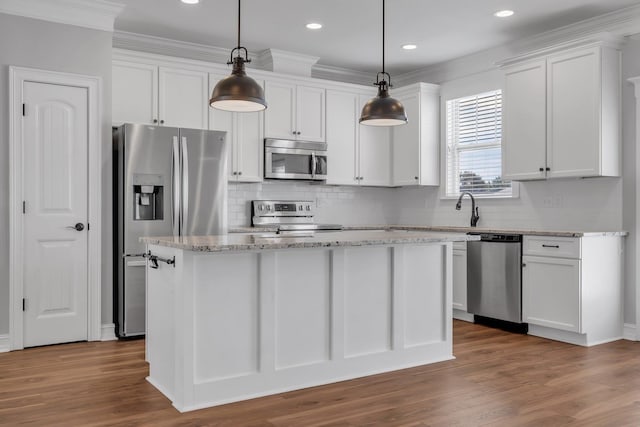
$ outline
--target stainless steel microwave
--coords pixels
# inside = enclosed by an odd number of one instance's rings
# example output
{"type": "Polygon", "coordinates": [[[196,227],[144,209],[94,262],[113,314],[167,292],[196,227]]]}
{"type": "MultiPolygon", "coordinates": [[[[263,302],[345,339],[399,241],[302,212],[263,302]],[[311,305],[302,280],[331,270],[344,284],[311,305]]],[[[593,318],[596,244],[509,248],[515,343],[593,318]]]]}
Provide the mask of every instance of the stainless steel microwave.
{"type": "Polygon", "coordinates": [[[265,178],[274,179],[315,180],[326,180],[327,176],[327,144],[321,142],[299,141],[266,138],[265,141],[265,178]]]}

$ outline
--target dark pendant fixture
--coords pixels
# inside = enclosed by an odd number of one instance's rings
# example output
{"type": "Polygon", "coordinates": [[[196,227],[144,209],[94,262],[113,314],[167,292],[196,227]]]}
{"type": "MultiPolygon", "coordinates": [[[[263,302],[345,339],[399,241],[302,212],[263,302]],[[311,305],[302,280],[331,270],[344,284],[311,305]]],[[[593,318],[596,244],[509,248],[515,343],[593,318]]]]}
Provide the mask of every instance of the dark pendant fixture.
{"type": "Polygon", "coordinates": [[[227,64],[229,65],[233,64],[233,69],[231,75],[219,81],[214,88],[209,102],[210,106],[220,110],[240,112],[252,112],[264,110],[267,106],[262,87],[253,79],[245,74],[245,63],[252,62],[248,57],[248,52],[246,48],[241,46],[240,39],[241,7],[241,0],[238,0],[238,46],[231,51],[230,60],[227,64]],[[244,58],[241,56],[244,50],[244,58]],[[237,56],[233,57],[235,51],[237,56]]]}
{"type": "Polygon", "coordinates": [[[385,0],[382,0],[382,15],[383,19],[382,32],[382,71],[378,73],[374,85],[378,87],[378,93],[376,97],[369,100],[363,108],[359,122],[364,125],[379,126],[393,126],[406,124],[408,120],[406,114],[404,107],[401,102],[389,95],[389,88],[392,87],[390,75],[385,70],[385,0]]]}

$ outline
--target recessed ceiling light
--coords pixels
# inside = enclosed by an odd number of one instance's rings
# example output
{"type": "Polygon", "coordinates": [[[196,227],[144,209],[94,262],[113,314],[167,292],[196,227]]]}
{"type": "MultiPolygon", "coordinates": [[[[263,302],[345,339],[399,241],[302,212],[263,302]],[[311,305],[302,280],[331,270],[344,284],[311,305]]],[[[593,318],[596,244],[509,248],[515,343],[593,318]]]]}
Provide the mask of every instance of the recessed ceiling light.
{"type": "Polygon", "coordinates": [[[514,15],[514,11],[510,10],[502,10],[495,13],[494,12],[494,16],[501,18],[509,17],[513,15],[514,15]]]}
{"type": "Polygon", "coordinates": [[[306,28],[313,30],[317,30],[322,28],[322,24],[318,23],[308,23],[306,26],[306,28]]]}
{"type": "Polygon", "coordinates": [[[195,4],[199,3],[199,0],[181,0],[182,3],[187,4],[195,4]]]}
{"type": "Polygon", "coordinates": [[[402,48],[406,50],[413,50],[417,48],[417,45],[413,44],[406,44],[402,45],[402,48]]]}

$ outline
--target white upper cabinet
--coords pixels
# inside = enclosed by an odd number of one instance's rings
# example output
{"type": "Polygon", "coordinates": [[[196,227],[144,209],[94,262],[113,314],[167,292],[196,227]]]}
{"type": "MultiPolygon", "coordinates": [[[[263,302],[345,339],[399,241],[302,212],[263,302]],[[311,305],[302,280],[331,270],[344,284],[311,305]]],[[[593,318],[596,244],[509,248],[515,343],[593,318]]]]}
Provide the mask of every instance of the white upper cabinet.
{"type": "Polygon", "coordinates": [[[158,66],[145,64],[113,60],[112,75],[113,88],[112,97],[112,120],[115,125],[120,125],[124,123],[136,123],[155,124],[159,123],[158,114],[158,66]]]}
{"type": "Polygon", "coordinates": [[[545,177],[546,159],[546,60],[540,60],[512,67],[505,71],[505,86],[503,94],[503,176],[508,179],[516,180],[539,179],[545,177]]]}
{"type": "Polygon", "coordinates": [[[208,76],[206,72],[161,67],[151,64],[114,60],[113,65],[113,95],[112,110],[113,124],[118,125],[125,123],[138,123],[200,129],[208,129],[208,76]]]}
{"type": "Polygon", "coordinates": [[[269,138],[294,139],[321,142],[326,142],[325,88],[300,85],[282,81],[268,80],[265,87],[265,95],[268,106],[265,115],[265,136],[269,138]]]}
{"type": "Polygon", "coordinates": [[[327,174],[327,183],[337,185],[358,185],[358,168],[357,163],[358,133],[359,95],[355,93],[332,90],[327,90],[327,163],[328,167],[327,174]]]}
{"type": "MultiPolygon", "coordinates": [[[[358,177],[361,185],[374,186],[391,186],[391,129],[387,127],[371,126],[358,124],[359,135],[358,139],[359,153],[359,173],[358,177]]],[[[371,97],[370,95],[360,95],[360,103],[356,117],[359,117],[361,111],[364,105],[371,97]]]]}
{"type": "Polygon", "coordinates": [[[392,185],[397,186],[419,185],[430,186],[439,186],[439,134],[439,86],[430,84],[420,83],[394,91],[393,95],[404,105],[408,120],[408,124],[392,127],[392,155],[393,163],[392,185]]]}
{"type": "MultiPolygon", "coordinates": [[[[264,112],[239,113],[224,111],[209,107],[209,130],[227,131],[227,139],[229,146],[229,157],[228,162],[229,180],[241,182],[259,182],[263,180],[264,157],[263,131],[264,123],[264,112]]],[[[209,79],[210,93],[219,80],[227,76],[210,74],[209,79]]],[[[262,81],[257,82],[263,86],[262,81]]]]}
{"type": "Polygon", "coordinates": [[[359,118],[362,107],[372,96],[338,90],[327,90],[327,131],[328,165],[327,184],[343,185],[390,186],[390,128],[359,125],[359,118]]]}
{"type": "Polygon", "coordinates": [[[503,163],[505,178],[517,180],[570,177],[620,176],[620,90],[620,55],[617,49],[601,45],[593,45],[557,53],[529,62],[510,65],[505,68],[503,163]]]}
{"type": "Polygon", "coordinates": [[[159,72],[159,113],[161,122],[166,126],[202,129],[208,129],[208,100],[209,96],[208,85],[208,74],[203,72],[160,67],[159,72]]]}

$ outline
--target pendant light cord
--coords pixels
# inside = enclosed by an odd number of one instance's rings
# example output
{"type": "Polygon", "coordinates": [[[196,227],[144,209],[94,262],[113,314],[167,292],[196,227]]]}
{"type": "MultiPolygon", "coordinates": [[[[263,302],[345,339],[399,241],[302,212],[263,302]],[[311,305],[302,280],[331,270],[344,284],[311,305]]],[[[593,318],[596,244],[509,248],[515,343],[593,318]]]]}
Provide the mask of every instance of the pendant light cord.
{"type": "Polygon", "coordinates": [[[382,0],[382,31],[382,72],[384,75],[385,71],[385,0],[382,0]]]}
{"type": "Polygon", "coordinates": [[[240,30],[241,32],[241,0],[238,0],[238,36],[237,38],[238,42],[237,44],[238,48],[241,47],[240,30]]]}

